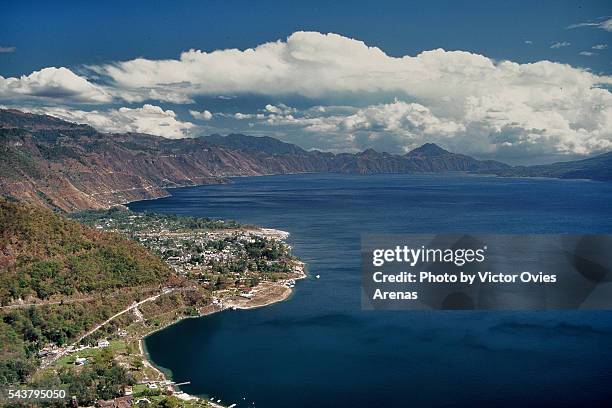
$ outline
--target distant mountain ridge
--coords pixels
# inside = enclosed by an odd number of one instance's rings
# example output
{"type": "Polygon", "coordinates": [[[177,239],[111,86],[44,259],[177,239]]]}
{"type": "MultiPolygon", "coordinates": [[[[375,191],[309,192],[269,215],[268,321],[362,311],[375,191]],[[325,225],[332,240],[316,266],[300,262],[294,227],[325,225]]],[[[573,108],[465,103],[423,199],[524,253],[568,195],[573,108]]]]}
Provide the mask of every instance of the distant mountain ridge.
{"type": "Polygon", "coordinates": [[[611,180],[612,155],[608,154],[580,161],[541,166],[513,167],[497,161],[476,159],[466,155],[452,153],[432,143],[427,143],[404,155],[381,153],[371,149],[356,154],[307,151],[295,145],[269,137],[257,137],[235,134],[224,136],[216,135],[184,139],[170,139],[139,133],[110,134],[99,132],[90,126],[71,123],[46,115],[29,114],[15,110],[0,110],[0,194],[20,200],[66,211],[102,208],[137,200],[156,198],[168,195],[167,188],[222,182],[228,177],[315,172],[363,174],[384,173],[467,172],[494,174],[506,176],[535,176],[611,180]]]}
{"type": "Polygon", "coordinates": [[[426,143],[421,146],[412,150],[405,155],[407,157],[436,157],[443,156],[449,153],[451,153],[444,149],[433,143],[426,143]]]}
{"type": "Polygon", "coordinates": [[[497,173],[498,175],[505,176],[528,177],[542,177],[572,179],[588,179],[604,181],[608,180],[612,180],[612,152],[608,152],[597,156],[575,161],[565,162],[559,162],[546,165],[520,166],[514,167],[497,173]]]}
{"type": "Polygon", "coordinates": [[[307,151],[295,145],[288,143],[266,136],[254,137],[241,134],[231,134],[224,136],[218,134],[214,134],[209,136],[203,136],[202,139],[207,142],[214,145],[236,150],[260,152],[264,152],[272,154],[284,154],[307,155],[307,151]]]}

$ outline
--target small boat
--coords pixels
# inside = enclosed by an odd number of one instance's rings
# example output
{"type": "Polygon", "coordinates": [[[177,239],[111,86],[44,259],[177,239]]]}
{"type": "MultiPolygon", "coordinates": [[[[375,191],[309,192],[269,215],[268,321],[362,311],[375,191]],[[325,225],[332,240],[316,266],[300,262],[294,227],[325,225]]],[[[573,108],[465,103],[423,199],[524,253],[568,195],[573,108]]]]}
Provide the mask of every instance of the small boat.
{"type": "Polygon", "coordinates": [[[316,279],[319,279],[320,277],[320,276],[318,273],[316,276],[316,279]]]}

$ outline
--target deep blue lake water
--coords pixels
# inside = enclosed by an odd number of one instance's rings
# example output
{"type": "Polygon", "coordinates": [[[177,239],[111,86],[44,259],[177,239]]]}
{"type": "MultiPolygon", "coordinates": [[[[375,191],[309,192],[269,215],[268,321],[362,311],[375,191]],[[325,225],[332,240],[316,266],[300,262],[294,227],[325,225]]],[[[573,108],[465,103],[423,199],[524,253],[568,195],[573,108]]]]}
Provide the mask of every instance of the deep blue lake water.
{"type": "Polygon", "coordinates": [[[363,176],[309,174],[234,179],[234,183],[172,190],[172,197],[130,204],[133,209],[230,219],[290,231],[295,254],[308,264],[310,276],[320,274],[322,278],[300,281],[291,299],[265,308],[246,311],[229,311],[202,318],[185,320],[146,338],[146,347],[154,363],[172,375],[175,381],[191,381],[184,391],[219,398],[228,405],[270,407],[354,407],[403,406],[426,407],[483,406],[598,406],[612,395],[612,312],[406,312],[361,311],[360,299],[360,233],[431,233],[448,232],[495,233],[612,233],[612,183],[537,179],[514,179],[461,175],[385,175],[363,176]]]}

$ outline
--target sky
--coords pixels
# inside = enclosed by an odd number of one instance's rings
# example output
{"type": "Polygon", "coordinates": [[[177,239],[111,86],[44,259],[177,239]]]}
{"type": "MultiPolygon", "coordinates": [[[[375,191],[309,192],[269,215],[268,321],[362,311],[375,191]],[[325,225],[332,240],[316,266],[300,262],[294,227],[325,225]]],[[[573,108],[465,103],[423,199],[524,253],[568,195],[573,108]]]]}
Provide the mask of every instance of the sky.
{"type": "Polygon", "coordinates": [[[175,138],[234,133],[271,136],[311,149],[339,152],[355,152],[369,148],[401,154],[429,141],[453,151],[522,165],[576,159],[612,150],[612,4],[608,1],[398,1],[277,2],[261,1],[3,2],[0,17],[0,106],[47,114],[93,126],[107,132],[134,131],[175,138]]]}

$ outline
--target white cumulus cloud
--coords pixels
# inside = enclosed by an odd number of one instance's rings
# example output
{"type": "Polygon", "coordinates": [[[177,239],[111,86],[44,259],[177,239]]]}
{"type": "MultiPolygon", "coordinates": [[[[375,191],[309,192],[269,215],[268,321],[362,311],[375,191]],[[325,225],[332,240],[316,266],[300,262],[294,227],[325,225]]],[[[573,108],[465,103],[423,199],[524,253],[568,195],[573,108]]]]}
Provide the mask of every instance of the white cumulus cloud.
{"type": "Polygon", "coordinates": [[[251,119],[255,117],[255,115],[253,114],[246,114],[238,112],[234,114],[234,118],[238,120],[242,120],[251,119]]]}
{"type": "Polygon", "coordinates": [[[62,67],[58,68],[53,67],[49,67],[33,72],[27,76],[5,78],[0,75],[0,99],[9,100],[28,98],[51,100],[58,100],[63,102],[88,103],[106,103],[112,100],[111,95],[103,88],[90,82],[84,77],[77,75],[67,68],[62,67]]]}
{"type": "Polygon", "coordinates": [[[131,108],[123,107],[115,109],[86,111],[61,107],[19,108],[26,111],[54,116],[64,120],[79,123],[88,124],[101,131],[113,133],[131,132],[144,133],[170,138],[184,138],[190,135],[190,131],[197,127],[193,123],[180,121],[172,110],[165,110],[158,106],[146,104],[139,108],[131,108]]]}
{"type": "MultiPolygon", "coordinates": [[[[434,115],[427,107],[416,103],[409,103],[397,100],[392,103],[374,105],[357,109],[353,113],[318,116],[311,115],[295,117],[288,109],[284,112],[273,112],[264,118],[267,123],[278,125],[294,125],[303,126],[307,131],[316,132],[331,132],[350,133],[362,131],[377,132],[377,131],[394,132],[399,134],[424,136],[425,135],[445,135],[452,134],[465,129],[463,125],[450,121],[442,120],[434,115]]],[[[326,113],[316,108],[312,112],[326,113]]],[[[293,108],[291,112],[296,112],[293,108]]]]}
{"type": "MultiPolygon", "coordinates": [[[[295,32],[285,40],[265,43],[249,50],[227,49],[210,51],[190,50],[182,53],[178,59],[156,60],[141,58],[87,68],[106,84],[102,91],[130,102],[141,102],[148,99],[176,103],[187,103],[202,95],[216,97],[227,95],[240,99],[241,95],[263,95],[272,100],[288,102],[292,96],[314,101],[320,108],[302,112],[279,103],[270,104],[255,112],[236,113],[232,119],[246,119],[259,126],[301,128],[306,136],[318,140],[324,146],[328,138],[334,146],[356,147],[355,143],[391,138],[396,147],[404,148],[419,140],[446,140],[446,146],[458,145],[457,151],[492,153],[510,150],[527,154],[588,154],[612,148],[612,77],[594,74],[588,70],[546,60],[522,64],[505,60],[498,61],[476,53],[438,49],[397,57],[388,55],[381,49],[341,35],[312,32],[295,32]],[[353,105],[340,113],[335,104],[353,105]],[[367,106],[368,99],[378,101],[367,106]]],[[[569,42],[559,42],[559,46],[569,46],[569,42]]],[[[182,129],[173,134],[185,133],[188,129],[182,129]]],[[[82,77],[87,85],[95,86],[82,77]]],[[[603,26],[605,19],[596,23],[603,26]]]]}
{"type": "Polygon", "coordinates": [[[201,112],[194,110],[189,110],[190,115],[196,119],[207,121],[211,120],[213,118],[213,114],[209,111],[205,110],[201,112]]]}

